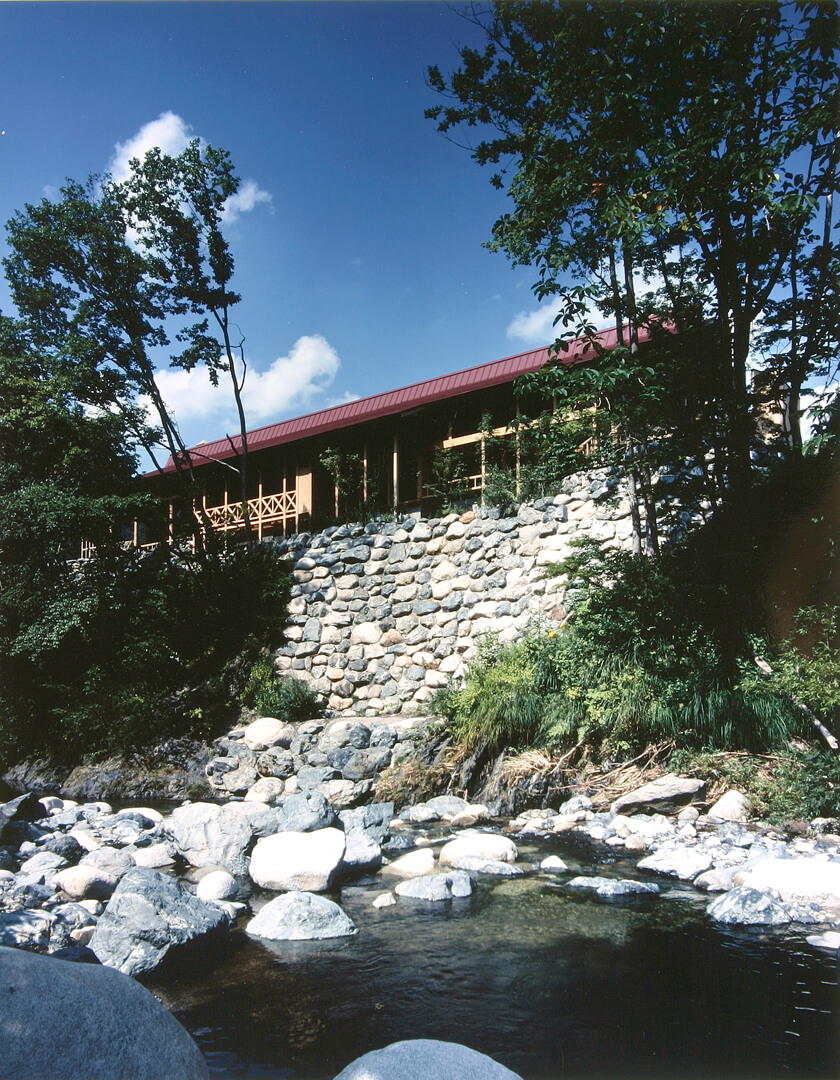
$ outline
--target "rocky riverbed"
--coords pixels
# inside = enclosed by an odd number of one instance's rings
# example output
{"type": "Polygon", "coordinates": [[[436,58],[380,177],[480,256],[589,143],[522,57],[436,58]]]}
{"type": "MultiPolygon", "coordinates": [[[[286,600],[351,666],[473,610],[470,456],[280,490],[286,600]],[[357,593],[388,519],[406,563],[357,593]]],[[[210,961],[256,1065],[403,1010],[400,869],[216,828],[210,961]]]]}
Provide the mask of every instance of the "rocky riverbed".
{"type": "Polygon", "coordinates": [[[85,802],[27,793],[0,805],[0,945],[69,959],[96,962],[134,977],[146,976],[181,956],[219,949],[234,926],[258,943],[349,938],[365,931],[365,909],[357,906],[352,919],[336,901],[352,881],[364,881],[371,919],[384,907],[439,905],[460,902],[487,880],[538,878],[572,895],[584,891],[608,902],[637,895],[657,904],[660,890],[675,881],[707,897],[706,918],[720,925],[796,928],[816,948],[838,949],[840,934],[840,840],[831,821],[811,821],[807,834],[791,835],[765,822],[750,820],[747,800],[735,790],[708,806],[703,782],[669,775],[617,799],[608,810],[598,811],[584,793],[552,809],[531,809],[512,819],[492,818],[488,808],[448,794],[406,807],[371,800],[376,771],[398,755],[412,728],[346,721],[315,721],[294,729],[265,717],[231,734],[206,765],[207,779],[223,801],[190,801],[165,812],[146,806],[114,807],[103,801],[85,802]],[[591,853],[591,869],[569,868],[557,854],[533,860],[533,842],[573,837],[591,853]],[[603,872],[614,856],[620,857],[623,873],[603,872]]]}

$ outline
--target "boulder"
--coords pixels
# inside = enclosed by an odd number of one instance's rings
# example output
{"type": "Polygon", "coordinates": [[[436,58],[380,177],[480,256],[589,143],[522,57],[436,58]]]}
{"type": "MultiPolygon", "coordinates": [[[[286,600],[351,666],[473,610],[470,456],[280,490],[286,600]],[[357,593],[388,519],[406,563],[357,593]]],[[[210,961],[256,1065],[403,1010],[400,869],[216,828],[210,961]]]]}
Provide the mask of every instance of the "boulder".
{"type": "Polygon", "coordinates": [[[355,750],[341,768],[341,774],[344,779],[356,782],[374,777],[391,763],[392,751],[387,747],[381,746],[365,749],[355,750]]]}
{"type": "Polygon", "coordinates": [[[171,950],[226,931],[229,924],[227,916],[217,907],[197,898],[175,879],[158,871],[142,867],[135,867],[123,877],[98,922],[89,946],[102,963],[132,976],[153,970],[171,950]]]}
{"type": "Polygon", "coordinates": [[[165,826],[178,852],[194,867],[222,866],[236,877],[247,873],[246,851],[252,839],[252,829],[242,814],[226,807],[205,803],[193,803],[177,808],[166,821],[165,826]]]}
{"type": "Polygon", "coordinates": [[[243,739],[246,745],[251,751],[258,752],[277,746],[287,749],[295,735],[295,729],[293,725],[271,717],[262,717],[255,720],[245,728],[243,739]]]}
{"type": "Polygon", "coordinates": [[[257,758],[256,767],[262,777],[273,777],[284,780],[293,775],[295,771],[295,764],[294,755],[287,749],[279,747],[272,747],[264,752],[257,758]]]}
{"type": "Polygon", "coordinates": [[[3,987],[2,1038],[3,1048],[0,1057],[0,1079],[21,1080],[25,1077],[49,1077],[53,1080],[77,1080],[81,1077],[95,1077],[99,1080],[123,1080],[128,1077],[150,1080],[205,1080],[209,1075],[202,1055],[186,1031],[146,988],[116,971],[96,965],[74,963],[12,949],[0,948],[0,983],[3,987]]]}
{"type": "MultiPolygon", "coordinates": [[[[37,909],[24,909],[20,910],[0,912],[0,946],[5,947],[29,949],[47,948],[50,943],[52,928],[55,921],[55,916],[45,911],[37,909]]],[[[2,1054],[0,1054],[0,1069],[2,1069],[2,1054]]]]}
{"type": "Polygon", "coordinates": [[[705,796],[706,786],[704,781],[668,774],[620,797],[611,804],[612,814],[631,814],[639,812],[649,813],[676,814],[685,806],[693,802],[702,802],[705,796]]]}
{"type": "Polygon", "coordinates": [[[750,804],[747,796],[736,789],[730,789],[714,803],[708,812],[709,819],[730,822],[744,822],[748,820],[750,804]]]}
{"type": "Polygon", "coordinates": [[[364,831],[355,829],[345,834],[346,845],[342,861],[342,869],[353,874],[368,872],[378,869],[382,862],[382,853],[380,844],[364,831]]]}
{"type": "Polygon", "coordinates": [[[388,834],[394,814],[394,803],[373,803],[353,809],[342,810],[338,815],[342,827],[347,835],[354,831],[361,831],[365,833],[378,843],[382,843],[388,834]]]}
{"type": "Polygon", "coordinates": [[[545,858],[540,864],[540,869],[546,871],[560,873],[568,871],[568,866],[562,859],[557,856],[552,855],[545,858]]]}
{"type": "Polygon", "coordinates": [[[247,823],[254,838],[258,838],[276,833],[278,826],[278,813],[276,809],[262,802],[247,799],[241,802],[232,802],[227,804],[225,808],[228,815],[238,816],[247,823]]]}
{"type": "Polygon", "coordinates": [[[382,1049],[370,1052],[357,1059],[340,1072],[334,1080],[422,1080],[446,1080],[457,1077],[461,1080],[521,1080],[521,1077],[489,1057],[460,1044],[435,1040],[419,1039],[396,1042],[382,1049]]]}
{"type": "Polygon", "coordinates": [[[697,848],[681,846],[677,844],[667,844],[660,848],[653,854],[639,861],[637,865],[639,869],[648,870],[690,881],[711,867],[714,862],[710,856],[697,848]]]}
{"type": "Polygon", "coordinates": [[[91,866],[107,872],[119,880],[137,863],[133,855],[127,851],[108,846],[103,846],[84,855],[79,864],[81,866],[91,866]]]}
{"type": "Polygon", "coordinates": [[[448,859],[447,863],[452,869],[501,877],[523,876],[524,872],[520,867],[515,866],[508,862],[476,855],[457,855],[453,858],[448,859]]]}
{"type": "Polygon", "coordinates": [[[736,886],[747,886],[753,889],[765,891],[771,890],[787,901],[816,901],[830,907],[840,908],[840,863],[819,861],[805,857],[797,857],[788,859],[767,858],[758,860],[751,866],[736,873],[734,879],[736,886]]]}
{"type": "Polygon", "coordinates": [[[707,912],[716,921],[728,924],[751,925],[783,925],[791,922],[791,917],[779,901],[767,892],[742,886],[725,893],[717,898],[708,905],[707,912]]]}
{"type": "Polygon", "coordinates": [[[356,932],[355,925],[338,905],[325,898],[306,891],[292,891],[269,902],[246,926],[246,932],[251,936],[271,940],[313,940],[349,936],[356,932]]]}
{"type": "Polygon", "coordinates": [[[345,836],[339,829],[327,828],[305,833],[286,831],[259,840],[252,853],[249,872],[253,881],[262,888],[272,891],[322,892],[329,888],[341,863],[345,848],[345,836]]]}
{"type": "Polygon", "coordinates": [[[473,890],[472,878],[464,871],[454,871],[450,873],[427,875],[411,879],[400,883],[394,890],[398,896],[435,902],[470,896],[473,890]]]}
{"type": "Polygon", "coordinates": [[[53,878],[53,884],[73,900],[106,900],[112,895],[120,879],[118,875],[105,868],[94,866],[79,865],[59,871],[53,878]]]}
{"type": "Polygon", "coordinates": [[[246,802],[258,802],[266,804],[271,804],[280,798],[284,794],[285,786],[283,779],[273,777],[261,777],[247,792],[244,797],[246,802]]]}
{"type": "Polygon", "coordinates": [[[629,879],[610,879],[598,876],[578,876],[567,882],[567,886],[571,888],[594,890],[601,897],[611,897],[644,894],[659,894],[660,890],[658,885],[651,883],[645,883],[629,879]]]}
{"type": "Polygon", "coordinates": [[[390,863],[382,870],[389,872],[407,876],[423,874],[427,874],[434,870],[436,863],[434,853],[431,848],[421,848],[409,852],[390,863]]]}
{"type": "Polygon", "coordinates": [[[439,860],[442,865],[452,864],[453,860],[467,856],[501,861],[511,863],[517,859],[518,851],[514,842],[507,837],[494,833],[464,832],[455,839],[444,845],[439,854],[439,860]]]}
{"type": "Polygon", "coordinates": [[[336,814],[323,793],[314,791],[301,791],[285,796],[279,801],[277,815],[277,827],[278,831],[307,832],[328,828],[335,822],[336,814]]]}
{"type": "Polygon", "coordinates": [[[224,901],[236,899],[239,893],[239,886],[235,878],[225,870],[214,870],[204,875],[198,882],[196,889],[196,895],[199,899],[209,902],[220,900],[224,901]]]}
{"type": "Polygon", "coordinates": [[[221,777],[221,786],[228,792],[232,794],[245,794],[259,779],[259,774],[253,766],[242,761],[235,770],[224,773],[221,777]]]}

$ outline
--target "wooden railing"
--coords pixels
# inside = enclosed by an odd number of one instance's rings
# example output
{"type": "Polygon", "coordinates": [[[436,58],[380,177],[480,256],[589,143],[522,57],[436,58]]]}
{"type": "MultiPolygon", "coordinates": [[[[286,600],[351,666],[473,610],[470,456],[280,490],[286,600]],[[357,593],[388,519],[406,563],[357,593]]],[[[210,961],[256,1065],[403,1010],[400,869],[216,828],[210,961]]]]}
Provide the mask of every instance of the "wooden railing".
{"type": "MultiPolygon", "coordinates": [[[[293,524],[294,531],[298,531],[299,518],[301,513],[295,489],[286,489],[285,484],[282,491],[268,495],[259,494],[256,498],[247,500],[248,515],[251,526],[257,533],[258,538],[262,539],[263,529],[280,524],[284,533],[289,525],[293,524]]],[[[203,508],[212,526],[222,532],[245,530],[245,519],[241,502],[227,502],[227,494],[225,503],[211,507],[205,504],[203,508]]]]}

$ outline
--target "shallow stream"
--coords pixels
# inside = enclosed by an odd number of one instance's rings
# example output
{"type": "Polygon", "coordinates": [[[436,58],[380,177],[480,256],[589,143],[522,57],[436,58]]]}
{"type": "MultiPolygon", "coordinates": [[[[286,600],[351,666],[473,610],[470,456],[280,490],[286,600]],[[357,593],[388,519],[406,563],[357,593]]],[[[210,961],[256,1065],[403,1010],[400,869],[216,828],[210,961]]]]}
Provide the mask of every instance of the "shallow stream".
{"type": "Polygon", "coordinates": [[[520,844],[520,867],[536,866],[548,854],[560,854],[572,872],[658,881],[661,895],[607,900],[562,885],[571,875],[536,872],[519,879],[480,879],[471,898],[438,904],[398,900],[397,906],[376,910],[371,901],[399,879],[369,878],[342,888],[334,897],[358,926],[356,936],[325,942],[273,943],[254,941],[237,928],[223,951],[160,971],[147,983],[195,1037],[214,1077],[330,1080],[349,1062],[368,1051],[408,1037],[458,1041],[490,1055],[528,1080],[568,1077],[756,1078],[840,1076],[838,957],[806,945],[804,928],[773,930],[736,929],[717,926],[704,913],[709,896],[683,884],[636,872],[633,860],[600,861],[593,846],[566,841],[520,844]]]}

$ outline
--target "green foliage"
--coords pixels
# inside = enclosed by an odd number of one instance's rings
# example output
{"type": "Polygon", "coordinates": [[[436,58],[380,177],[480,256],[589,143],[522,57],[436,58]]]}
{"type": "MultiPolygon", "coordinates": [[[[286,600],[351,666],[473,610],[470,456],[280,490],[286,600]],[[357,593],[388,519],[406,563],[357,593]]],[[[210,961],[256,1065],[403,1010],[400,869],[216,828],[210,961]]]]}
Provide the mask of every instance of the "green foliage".
{"type": "Polygon", "coordinates": [[[335,448],[329,448],[319,455],[319,463],[327,473],[338,493],[338,520],[363,520],[367,514],[363,496],[364,466],[362,457],[357,453],[335,448]]]}
{"type": "Polygon", "coordinates": [[[840,607],[829,604],[823,606],[802,609],[797,616],[794,637],[780,646],[778,659],[774,664],[777,680],[782,689],[804,703],[834,732],[840,727],[840,607]]]}
{"type": "Polygon", "coordinates": [[[840,760],[832,753],[823,749],[798,747],[774,755],[718,754],[678,748],[669,760],[669,768],[682,774],[701,776],[720,790],[735,788],[748,795],[754,816],[776,823],[807,820],[817,817],[840,817],[840,760]]]}
{"type": "Polygon", "coordinates": [[[754,675],[747,660],[749,641],[744,637],[733,655],[731,639],[720,632],[721,621],[715,602],[686,580],[680,564],[665,558],[660,565],[620,552],[601,553],[596,544],[584,543],[562,567],[575,600],[575,617],[563,628],[533,635],[515,646],[486,646],[471,667],[464,688],[447,692],[435,705],[448,719],[454,736],[469,747],[485,740],[492,746],[538,744],[568,747],[582,741],[607,757],[628,756],[655,742],[670,739],[683,746],[761,751],[784,745],[802,726],[785,693],[754,675]]]}
{"type": "Polygon", "coordinates": [[[236,549],[223,558],[199,561],[189,555],[124,553],[110,565],[95,559],[58,579],[50,600],[42,602],[27,621],[15,629],[5,624],[3,645],[6,661],[0,673],[0,756],[12,758],[43,749],[70,759],[84,752],[127,749],[167,735],[192,734],[204,738],[228,718],[239,684],[242,658],[264,646],[282,622],[289,588],[284,566],[271,546],[236,549]]]}
{"type": "MultiPolygon", "coordinates": [[[[484,34],[481,45],[460,50],[461,65],[449,76],[432,66],[428,80],[444,101],[426,111],[440,131],[469,148],[476,163],[491,169],[491,183],[508,194],[511,208],[495,222],[490,248],[536,270],[535,295],[555,302],[560,386],[572,372],[562,364],[568,339],[594,334],[593,307],[609,317],[610,327],[626,327],[623,349],[594,359],[575,381],[578,401],[593,393],[611,413],[627,470],[638,485],[652,555],[657,547],[650,528],[655,492],[647,473],[665,451],[678,461],[699,437],[715,448],[713,495],[750,486],[750,444],[766,398],[747,390],[747,357],[759,327],[765,340],[767,369],[777,398],[787,384],[797,411],[803,380],[817,372],[822,380],[836,362],[840,251],[836,238],[838,177],[837,108],[840,86],[835,4],[772,4],[731,0],[726,4],[530,2],[473,6],[465,15],[484,34]],[[668,326],[678,330],[678,349],[663,350],[655,362],[638,344],[640,329],[668,326]]],[[[532,380],[551,392],[552,373],[532,380]]],[[[798,454],[798,425],[786,435],[798,454]]]]}
{"type": "Polygon", "coordinates": [[[473,497],[474,493],[470,491],[468,483],[470,468],[463,450],[459,448],[449,448],[437,447],[434,452],[428,486],[430,494],[440,499],[442,512],[447,514],[457,509],[473,497]]]}
{"type": "Polygon", "coordinates": [[[278,675],[270,655],[261,655],[253,665],[241,696],[243,703],[264,715],[291,722],[301,722],[312,718],[318,712],[318,696],[310,686],[295,678],[283,680],[278,675]]]}
{"type": "Polygon", "coordinates": [[[530,641],[514,645],[502,646],[491,636],[481,642],[476,660],[471,666],[464,686],[456,690],[444,690],[435,696],[432,709],[447,719],[449,730],[458,742],[471,749],[484,744],[491,750],[498,750],[508,746],[521,747],[533,741],[538,734],[543,716],[541,699],[533,687],[533,645],[530,641]]]}

